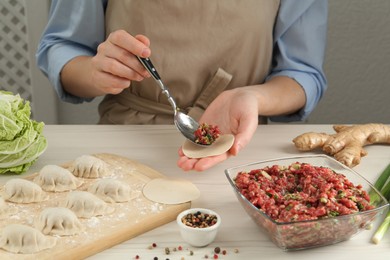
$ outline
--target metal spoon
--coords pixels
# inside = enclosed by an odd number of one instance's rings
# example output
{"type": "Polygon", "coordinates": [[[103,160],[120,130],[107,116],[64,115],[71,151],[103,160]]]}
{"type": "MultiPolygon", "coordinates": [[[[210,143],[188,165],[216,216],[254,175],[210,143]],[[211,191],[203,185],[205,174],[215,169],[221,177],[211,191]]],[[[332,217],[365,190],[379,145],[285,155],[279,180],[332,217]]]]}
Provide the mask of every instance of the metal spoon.
{"type": "Polygon", "coordinates": [[[200,144],[195,142],[195,137],[194,133],[199,127],[199,123],[191,117],[186,114],[182,113],[176,104],[173,98],[170,94],[168,88],[164,84],[161,79],[157,71],[149,58],[142,58],[137,56],[138,59],[144,67],[145,67],[155,80],[162,90],[162,93],[166,95],[174,111],[174,123],[176,127],[182,134],[182,135],[195,144],[203,146],[207,146],[209,144],[200,144]]]}

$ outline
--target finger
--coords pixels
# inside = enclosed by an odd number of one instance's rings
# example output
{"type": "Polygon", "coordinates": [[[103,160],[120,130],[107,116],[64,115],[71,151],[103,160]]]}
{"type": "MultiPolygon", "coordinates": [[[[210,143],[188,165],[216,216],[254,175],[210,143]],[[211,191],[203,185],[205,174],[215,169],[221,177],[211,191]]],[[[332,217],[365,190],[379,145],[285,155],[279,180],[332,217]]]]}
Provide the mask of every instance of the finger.
{"type": "Polygon", "coordinates": [[[185,171],[189,171],[193,169],[195,164],[196,164],[198,160],[196,159],[194,159],[183,156],[184,157],[180,157],[177,163],[178,167],[185,171]]]}
{"type": "Polygon", "coordinates": [[[102,72],[96,73],[94,80],[100,84],[96,87],[100,87],[101,91],[104,92],[101,94],[118,94],[122,92],[126,88],[130,87],[131,81],[127,79],[114,76],[108,73],[102,72]]]}
{"type": "Polygon", "coordinates": [[[101,65],[102,69],[102,71],[124,79],[135,81],[142,81],[145,77],[134,70],[128,67],[114,59],[106,59],[108,60],[101,65]]]}
{"type": "Polygon", "coordinates": [[[236,136],[235,134],[235,139],[232,148],[228,151],[233,155],[237,155],[241,149],[247,145],[249,143],[253,136],[258,126],[258,122],[256,120],[252,120],[252,118],[247,119],[243,118],[240,122],[238,128],[236,136]]]}
{"type": "Polygon", "coordinates": [[[126,50],[115,45],[108,41],[103,43],[98,46],[98,53],[96,57],[97,66],[100,66],[102,70],[111,73],[120,77],[127,78],[131,80],[141,81],[146,77],[150,77],[150,75],[134,55],[126,50]]]}
{"type": "Polygon", "coordinates": [[[210,157],[202,158],[195,163],[195,165],[193,165],[193,169],[200,172],[200,171],[204,171],[224,161],[229,158],[229,157],[228,153],[224,153],[224,154],[216,156],[210,157]]]}
{"type": "Polygon", "coordinates": [[[145,39],[146,41],[145,36],[141,37],[139,36],[143,41],[141,41],[123,30],[119,30],[112,33],[108,36],[108,40],[114,44],[126,50],[135,55],[146,58],[150,56],[151,52],[151,51],[148,45],[147,45],[143,42],[145,39]]]}
{"type": "Polygon", "coordinates": [[[149,38],[146,37],[146,36],[139,34],[140,35],[136,35],[135,38],[143,43],[147,46],[149,47],[150,46],[150,42],[149,38]]]}

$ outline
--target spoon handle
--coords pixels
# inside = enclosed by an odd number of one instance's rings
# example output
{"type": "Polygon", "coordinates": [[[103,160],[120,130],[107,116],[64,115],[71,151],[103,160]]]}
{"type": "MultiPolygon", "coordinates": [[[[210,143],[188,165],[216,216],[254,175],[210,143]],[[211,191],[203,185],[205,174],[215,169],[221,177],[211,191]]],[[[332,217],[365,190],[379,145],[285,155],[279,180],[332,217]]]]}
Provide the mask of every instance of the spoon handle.
{"type": "Polygon", "coordinates": [[[161,80],[161,79],[151,60],[148,58],[144,58],[137,56],[138,59],[141,63],[148,71],[153,77],[156,80],[161,80]]]}
{"type": "Polygon", "coordinates": [[[168,88],[164,85],[158,73],[153,64],[149,58],[144,58],[137,56],[136,56],[141,63],[148,71],[152,76],[158,84],[162,90],[162,93],[165,94],[174,111],[175,115],[178,109],[176,104],[173,98],[169,92],[168,88]]]}

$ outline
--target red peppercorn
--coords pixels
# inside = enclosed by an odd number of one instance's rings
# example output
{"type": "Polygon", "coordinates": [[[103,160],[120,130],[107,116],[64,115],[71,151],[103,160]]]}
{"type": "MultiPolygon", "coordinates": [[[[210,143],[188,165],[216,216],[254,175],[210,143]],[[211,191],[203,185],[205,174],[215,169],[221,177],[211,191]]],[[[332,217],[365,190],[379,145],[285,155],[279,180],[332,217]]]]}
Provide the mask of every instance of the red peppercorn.
{"type": "Polygon", "coordinates": [[[227,253],[226,249],[225,251],[224,249],[222,252],[223,255],[226,255],[227,253]]]}
{"type": "Polygon", "coordinates": [[[152,246],[155,247],[158,245],[155,243],[153,243],[152,246]]]}
{"type": "Polygon", "coordinates": [[[213,258],[216,259],[218,259],[218,255],[216,254],[214,254],[213,258]]]}
{"type": "Polygon", "coordinates": [[[182,251],[180,250],[182,250],[182,246],[178,246],[178,250],[182,251]]]}
{"type": "Polygon", "coordinates": [[[140,258],[138,254],[137,256],[136,254],[135,259],[139,259],[140,258]]]}

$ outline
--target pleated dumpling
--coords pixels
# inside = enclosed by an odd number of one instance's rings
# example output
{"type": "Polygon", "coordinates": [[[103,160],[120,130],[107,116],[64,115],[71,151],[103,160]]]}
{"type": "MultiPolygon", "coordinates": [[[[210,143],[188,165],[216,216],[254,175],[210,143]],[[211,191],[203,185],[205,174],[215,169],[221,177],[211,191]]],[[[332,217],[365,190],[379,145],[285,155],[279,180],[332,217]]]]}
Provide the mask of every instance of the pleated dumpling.
{"type": "Polygon", "coordinates": [[[112,213],[115,209],[111,207],[105,202],[93,194],[89,192],[85,191],[73,191],[68,194],[64,206],[72,210],[78,217],[83,218],[90,218],[96,216],[100,216],[112,213]]]}
{"type": "Polygon", "coordinates": [[[130,200],[135,197],[130,187],[127,183],[113,179],[108,178],[102,179],[97,181],[91,185],[88,189],[88,191],[94,194],[106,202],[112,203],[121,202],[126,202],[130,200]]]}
{"type": "Polygon", "coordinates": [[[90,155],[83,155],[79,157],[75,159],[75,160],[72,164],[69,169],[73,174],[74,176],[84,178],[98,178],[102,177],[107,174],[107,164],[102,160],[94,156],[90,155]]]}
{"type": "Polygon", "coordinates": [[[42,189],[46,191],[57,192],[62,192],[76,189],[84,183],[81,180],[77,178],[68,170],[62,167],[55,165],[45,165],[40,171],[38,176],[33,181],[38,184],[42,189]]]}
{"type": "Polygon", "coordinates": [[[33,182],[23,179],[15,178],[17,179],[12,179],[6,182],[5,186],[4,184],[3,198],[7,201],[18,203],[30,203],[39,202],[43,201],[47,199],[47,195],[40,186],[33,182]]]}
{"type": "Polygon", "coordinates": [[[36,228],[46,235],[52,235],[67,236],[79,234],[83,230],[83,226],[73,211],[67,208],[61,207],[54,207],[50,208],[45,208],[35,220],[34,224],[36,228]]]}
{"type": "Polygon", "coordinates": [[[54,247],[56,244],[56,238],[43,235],[40,231],[34,228],[25,225],[17,224],[11,224],[4,227],[1,232],[0,243],[0,248],[13,253],[30,254],[54,247]]]}

